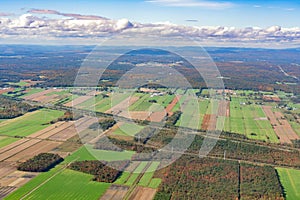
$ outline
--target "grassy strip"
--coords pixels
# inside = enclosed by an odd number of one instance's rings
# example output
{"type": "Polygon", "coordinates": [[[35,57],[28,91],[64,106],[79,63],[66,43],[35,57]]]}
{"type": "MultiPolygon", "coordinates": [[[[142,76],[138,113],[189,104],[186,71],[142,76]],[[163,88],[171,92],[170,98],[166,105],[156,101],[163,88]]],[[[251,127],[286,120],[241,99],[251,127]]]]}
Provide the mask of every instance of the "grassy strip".
{"type": "Polygon", "coordinates": [[[295,200],[300,199],[300,189],[299,191],[300,185],[300,170],[291,169],[281,168],[276,168],[277,171],[280,178],[281,183],[283,186],[286,193],[286,199],[289,200],[295,200]]]}

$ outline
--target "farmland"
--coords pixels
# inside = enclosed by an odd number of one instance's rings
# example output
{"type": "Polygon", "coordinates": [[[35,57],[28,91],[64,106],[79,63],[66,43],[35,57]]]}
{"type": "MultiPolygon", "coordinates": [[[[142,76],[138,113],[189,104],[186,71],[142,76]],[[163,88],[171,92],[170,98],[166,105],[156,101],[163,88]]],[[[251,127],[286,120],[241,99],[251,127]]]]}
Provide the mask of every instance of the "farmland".
{"type": "Polygon", "coordinates": [[[284,190],[286,194],[286,199],[289,200],[295,200],[300,198],[300,194],[299,190],[300,186],[300,171],[298,170],[292,169],[279,168],[275,169],[277,170],[280,180],[283,186],[284,190]]]}
{"type": "Polygon", "coordinates": [[[139,132],[143,129],[143,127],[136,124],[130,123],[124,123],[119,126],[118,127],[116,130],[114,130],[112,134],[124,136],[133,136],[139,132]]]}
{"type": "Polygon", "coordinates": [[[59,111],[46,109],[41,109],[43,110],[39,110],[29,113],[28,113],[20,117],[14,119],[8,120],[0,124],[0,133],[4,135],[13,136],[27,136],[33,133],[43,129],[50,125],[49,122],[63,115],[63,112],[59,111]]]}
{"type": "MultiPolygon", "coordinates": [[[[281,183],[287,193],[287,198],[294,199],[288,193],[297,195],[291,188],[295,181],[287,180],[287,173],[283,167],[297,167],[300,163],[299,152],[293,149],[280,149],[282,143],[277,131],[278,127],[289,124],[291,130],[299,125],[294,119],[296,111],[289,113],[285,112],[283,108],[278,108],[274,102],[264,102],[256,97],[253,92],[239,91],[227,91],[222,100],[207,98],[208,90],[204,90],[199,96],[195,98],[191,95],[191,91],[200,92],[196,89],[181,90],[177,100],[176,95],[170,92],[178,89],[158,89],[153,92],[129,91],[118,91],[113,88],[99,91],[95,94],[87,90],[82,90],[76,94],[74,100],[60,101],[70,97],[70,90],[62,89],[34,91],[30,94],[20,97],[43,104],[48,96],[52,101],[47,103],[54,103],[64,109],[73,106],[86,110],[92,110],[94,106],[98,112],[125,117],[106,129],[101,136],[94,138],[96,131],[89,127],[94,122],[91,117],[85,116],[77,120],[77,131],[71,121],[55,120],[65,112],[43,108],[13,119],[3,121],[0,125],[0,159],[3,164],[24,162],[37,154],[50,152],[60,154],[65,160],[50,171],[32,175],[25,180],[15,166],[0,166],[0,172],[4,175],[0,180],[0,184],[9,185],[18,182],[13,188],[2,187],[3,194],[11,193],[6,199],[27,199],[44,198],[46,194],[50,198],[80,198],[87,197],[91,199],[141,199],[158,199],[209,198],[209,197],[231,199],[256,199],[260,197],[272,199],[282,199],[284,194],[280,187],[281,183]],[[167,167],[156,171],[162,161],[150,161],[145,158],[137,156],[136,152],[150,151],[169,142],[172,138],[177,126],[199,129],[196,136],[186,155],[167,167]],[[110,161],[125,160],[130,161],[129,166],[111,183],[97,182],[104,180],[92,181],[93,175],[67,169],[71,162],[87,162],[96,160],[110,161]],[[208,130],[218,130],[228,132],[221,135],[227,139],[219,140],[213,150],[209,153],[208,158],[199,159],[197,155],[203,141],[202,135],[208,130]],[[151,128],[147,127],[148,121],[159,122],[164,122],[164,118],[173,121],[160,132],[152,138],[147,132],[152,132],[151,128]],[[98,149],[97,141],[107,135],[116,145],[125,150],[98,149]],[[281,168],[276,169],[281,177],[279,182],[273,165],[281,168]],[[65,186],[64,190],[58,187],[58,182],[64,182],[65,186]],[[71,192],[76,188],[80,188],[81,184],[82,192],[71,192]],[[130,121],[125,119],[131,117],[141,121],[130,121]],[[80,132],[81,141],[76,135],[76,131],[80,132]],[[144,142],[137,140],[140,133],[144,142]],[[189,188],[191,192],[185,193],[185,188],[189,188]],[[123,111],[128,109],[129,113],[123,111]],[[81,142],[85,143],[84,147],[81,142]]],[[[98,118],[97,123],[114,119],[105,115],[98,118]]],[[[288,143],[284,148],[292,147],[292,143],[288,143]]],[[[283,98],[285,94],[281,94],[279,98],[283,98]]],[[[292,142],[295,138],[289,138],[292,142]]]]}
{"type": "Polygon", "coordinates": [[[98,199],[106,190],[111,184],[106,183],[102,183],[96,182],[91,181],[92,175],[90,175],[66,169],[56,168],[37,177],[11,195],[5,199],[18,199],[22,198],[27,199],[40,199],[45,197],[53,199],[59,199],[63,198],[74,199],[80,198],[85,199],[98,199]],[[31,189],[35,188],[34,192],[28,194],[27,192],[33,190],[31,189]],[[61,183],[65,184],[62,188],[61,183]]]}

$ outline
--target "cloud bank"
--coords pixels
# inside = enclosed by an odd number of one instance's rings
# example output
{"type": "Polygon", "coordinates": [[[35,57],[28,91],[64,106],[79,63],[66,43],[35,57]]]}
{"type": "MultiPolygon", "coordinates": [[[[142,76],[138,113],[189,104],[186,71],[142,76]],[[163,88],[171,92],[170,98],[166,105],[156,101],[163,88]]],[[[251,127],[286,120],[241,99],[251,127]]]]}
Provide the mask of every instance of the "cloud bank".
{"type": "Polygon", "coordinates": [[[220,45],[239,46],[243,45],[252,46],[296,46],[300,44],[300,27],[289,28],[285,28],[278,26],[274,26],[267,28],[251,27],[245,28],[241,28],[217,26],[186,26],[169,23],[158,23],[146,24],[135,22],[131,22],[125,19],[114,20],[98,16],[63,13],[52,10],[40,10],[34,9],[27,13],[13,19],[5,16],[0,16],[0,39],[2,43],[6,41],[30,41],[34,42],[39,41],[49,42],[57,40],[65,41],[67,43],[76,43],[80,38],[81,43],[89,43],[93,41],[121,33],[127,37],[136,40],[146,36],[150,38],[159,37],[165,38],[176,41],[181,37],[189,38],[194,41],[198,42],[203,45],[220,45]],[[47,15],[52,14],[64,16],[61,18],[46,18],[40,14],[47,15]]]}

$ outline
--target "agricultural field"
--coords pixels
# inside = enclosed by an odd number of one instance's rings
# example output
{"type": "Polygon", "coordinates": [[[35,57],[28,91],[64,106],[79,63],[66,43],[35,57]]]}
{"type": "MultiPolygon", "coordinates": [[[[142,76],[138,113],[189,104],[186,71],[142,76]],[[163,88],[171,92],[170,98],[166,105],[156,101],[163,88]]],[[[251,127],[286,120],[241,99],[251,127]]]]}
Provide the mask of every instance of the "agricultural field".
{"type": "Polygon", "coordinates": [[[4,136],[0,136],[0,148],[1,148],[18,140],[20,139],[18,138],[4,136]]]}
{"type": "Polygon", "coordinates": [[[98,102],[96,102],[94,106],[95,106],[95,111],[102,112],[104,112],[110,109],[114,106],[120,103],[126,99],[126,98],[130,96],[130,93],[117,93],[112,95],[111,95],[102,99],[98,102]]]}
{"type": "Polygon", "coordinates": [[[91,180],[93,176],[72,170],[64,169],[63,166],[59,166],[47,172],[43,173],[38,176],[22,187],[15,192],[5,198],[6,200],[13,199],[43,199],[47,198],[54,199],[94,199],[98,199],[109,188],[110,184],[108,183],[103,183],[92,181],[91,180]]]}
{"type": "Polygon", "coordinates": [[[0,131],[1,135],[14,136],[27,136],[33,133],[43,129],[49,126],[51,121],[54,120],[63,115],[63,112],[61,111],[52,110],[48,109],[42,109],[32,112],[30,112],[20,117],[8,120],[0,124],[0,131]]]}
{"type": "Polygon", "coordinates": [[[271,125],[271,124],[260,105],[248,104],[248,100],[246,98],[236,97],[231,97],[230,106],[230,115],[229,120],[225,120],[225,130],[230,132],[243,134],[249,138],[253,139],[266,141],[268,142],[279,143],[279,141],[271,125]]]}
{"type": "Polygon", "coordinates": [[[123,124],[119,125],[117,129],[113,131],[112,132],[113,135],[126,136],[132,136],[132,137],[136,134],[140,132],[144,127],[133,123],[121,123],[123,124]]]}
{"type": "MultiPolygon", "coordinates": [[[[153,162],[147,169],[145,173],[143,175],[141,179],[139,180],[138,185],[145,187],[150,187],[150,184],[152,180],[153,174],[154,176],[155,171],[159,165],[161,163],[157,162],[153,162]]],[[[156,185],[157,180],[154,180],[152,183],[152,187],[156,185]]]]}
{"type": "Polygon", "coordinates": [[[135,152],[131,151],[126,151],[118,152],[114,151],[98,150],[93,148],[93,146],[89,145],[85,145],[87,146],[84,146],[79,149],[70,156],[65,159],[65,162],[69,162],[75,159],[77,160],[75,161],[92,160],[102,160],[106,161],[125,160],[130,160],[132,156],[135,152]]]}
{"type": "Polygon", "coordinates": [[[42,92],[45,90],[41,88],[31,88],[27,90],[26,90],[24,94],[18,97],[23,98],[37,93],[42,92]]]}
{"type": "Polygon", "coordinates": [[[300,170],[292,169],[280,168],[276,168],[279,177],[282,185],[284,189],[286,195],[286,199],[289,200],[295,200],[300,199],[300,190],[299,192],[300,184],[300,170]]]}

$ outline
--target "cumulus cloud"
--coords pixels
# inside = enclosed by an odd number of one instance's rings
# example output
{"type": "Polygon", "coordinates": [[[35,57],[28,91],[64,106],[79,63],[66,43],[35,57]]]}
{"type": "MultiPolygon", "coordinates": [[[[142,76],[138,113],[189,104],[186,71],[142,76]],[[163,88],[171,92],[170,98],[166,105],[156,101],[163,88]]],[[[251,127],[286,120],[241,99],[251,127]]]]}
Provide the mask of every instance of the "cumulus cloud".
{"type": "Polygon", "coordinates": [[[1,17],[6,16],[12,16],[14,14],[10,13],[0,12],[0,16],[3,16],[1,17]]]}
{"type": "Polygon", "coordinates": [[[153,38],[157,37],[166,38],[169,40],[179,41],[179,38],[188,38],[196,42],[200,42],[204,45],[208,45],[231,44],[229,45],[253,44],[262,46],[265,44],[274,45],[276,44],[288,46],[296,45],[300,44],[300,27],[289,28],[285,28],[278,26],[274,26],[266,28],[252,27],[241,28],[217,26],[186,26],[173,24],[169,22],[146,24],[135,22],[131,22],[127,19],[113,20],[97,16],[89,17],[83,15],[71,14],[67,14],[70,18],[47,18],[34,14],[56,14],[60,12],[49,10],[31,10],[31,12],[20,16],[18,18],[0,17],[0,39],[21,40],[46,40],[51,39],[53,40],[62,38],[66,41],[74,41],[74,37],[80,39],[84,42],[84,40],[90,40],[102,38],[121,33],[127,37],[136,40],[144,37],[153,38]]]}

